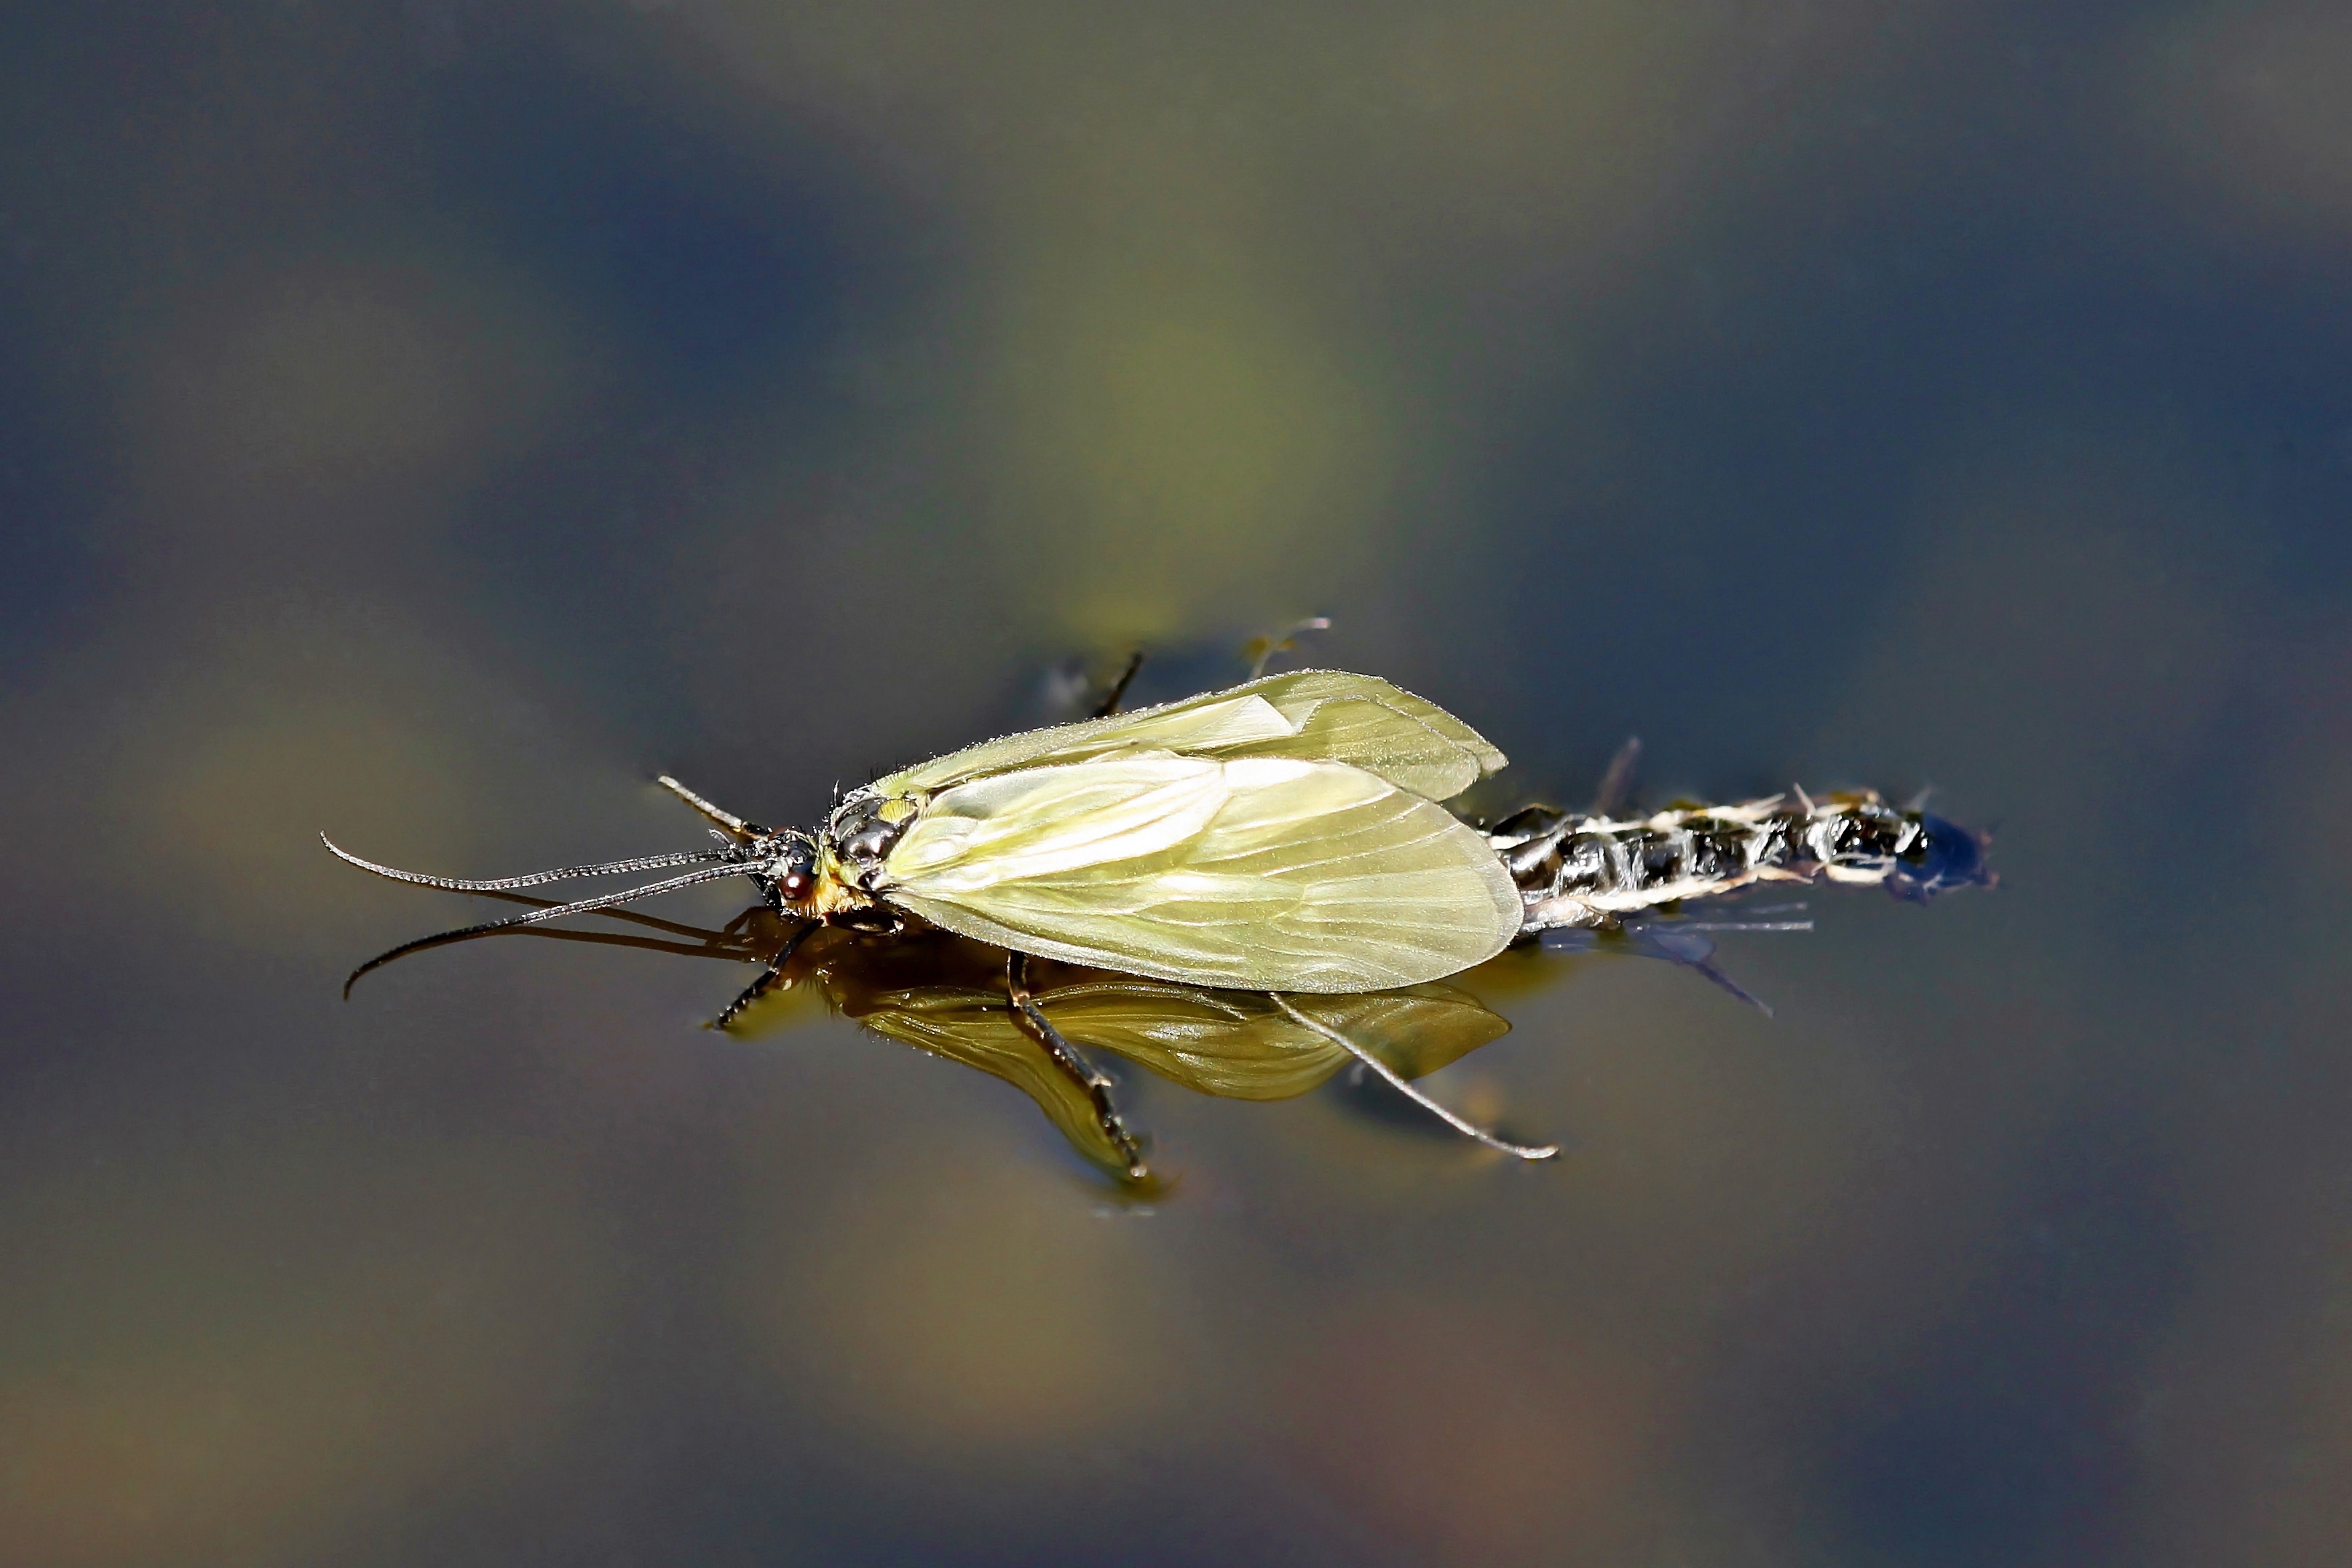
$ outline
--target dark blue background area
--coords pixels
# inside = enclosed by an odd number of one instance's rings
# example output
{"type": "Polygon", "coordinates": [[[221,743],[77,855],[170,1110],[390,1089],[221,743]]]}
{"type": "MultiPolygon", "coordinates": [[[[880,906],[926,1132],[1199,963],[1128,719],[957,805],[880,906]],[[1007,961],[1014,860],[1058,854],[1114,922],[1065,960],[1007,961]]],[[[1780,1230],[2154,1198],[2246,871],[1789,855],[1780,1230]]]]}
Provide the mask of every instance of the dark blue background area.
{"type": "Polygon", "coordinates": [[[84,435],[103,415],[93,390],[42,364],[37,349],[26,340],[24,314],[0,307],[0,516],[12,520],[0,533],[0,666],[17,671],[73,632],[105,578],[96,542],[103,486],[84,435]]]}
{"type": "Polygon", "coordinates": [[[2163,1176],[2129,1146],[2130,1132],[2095,1113],[2067,1126],[2053,1143],[2048,1178],[2033,1191],[2033,1209],[2011,1218],[1983,1275],[1970,1286],[1965,1319],[1838,1415],[1841,1437],[1826,1453],[1821,1485],[1845,1525],[1846,1547],[1861,1560],[1958,1565],[2105,1557],[2130,1550],[2121,1525],[2148,1429],[2143,1372],[2159,1328],[2179,1306],[2195,1276],[2195,1253],[2163,1176]]]}
{"type": "Polygon", "coordinates": [[[688,410],[804,393],[815,362],[844,329],[844,307],[853,289],[877,292],[891,257],[855,231],[873,214],[818,146],[770,145],[754,152],[652,104],[630,101],[593,73],[561,71],[543,59],[519,57],[444,78],[429,117],[434,206],[522,267],[604,335],[623,381],[644,407],[688,410]]]}
{"type": "MultiPolygon", "coordinates": [[[[677,629],[771,592],[781,631],[789,631],[793,604],[820,592],[823,495],[759,516],[767,536],[755,552],[695,537],[767,469],[844,435],[860,339],[937,287],[908,214],[822,143],[788,127],[759,145],[599,70],[520,50],[482,68],[450,71],[436,80],[429,120],[430,209],[530,280],[570,320],[584,326],[595,379],[575,423],[490,476],[462,500],[453,541],[474,576],[467,613],[497,623],[504,652],[574,687],[627,690],[636,720],[661,726],[693,678],[677,667],[677,629]]],[[[775,677],[752,666],[733,677],[755,685],[775,677]]]]}

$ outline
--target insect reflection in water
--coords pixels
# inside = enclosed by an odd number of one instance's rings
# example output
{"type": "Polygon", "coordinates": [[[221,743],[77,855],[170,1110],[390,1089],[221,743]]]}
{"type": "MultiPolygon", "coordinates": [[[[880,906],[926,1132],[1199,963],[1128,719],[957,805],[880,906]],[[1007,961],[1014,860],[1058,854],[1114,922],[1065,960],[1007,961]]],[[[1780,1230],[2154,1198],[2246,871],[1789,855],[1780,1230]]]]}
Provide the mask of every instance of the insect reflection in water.
{"type": "Polygon", "coordinates": [[[1369,1055],[1381,1072],[1409,1083],[1507,1034],[1510,1024],[1465,990],[1438,982],[1374,993],[1307,995],[1292,999],[1295,1019],[1265,994],[1202,988],[1040,960],[1026,967],[1026,1010],[1011,1004],[1006,952],[938,930],[887,937],[836,927],[794,928],[761,905],[714,930],[616,911],[639,930],[627,934],[532,926],[427,939],[429,946],[507,933],[617,946],[772,967],[779,973],[732,1022],[758,1032],[792,1022],[812,1002],[885,1037],[977,1069],[1020,1089],[1086,1159],[1145,1194],[1157,1186],[1141,1142],[1114,1103],[1111,1081],[1068,1042],[1113,1054],[1184,1089],[1223,1098],[1272,1102],[1307,1093],[1369,1055]]]}
{"type": "Polygon", "coordinates": [[[1116,713],[1125,675],[1092,719],[986,741],[851,790],[814,830],[770,829],[723,810],[667,777],[660,781],[711,822],[720,847],[478,881],[405,872],[327,846],[350,864],[398,882],[498,897],[574,878],[697,866],[665,881],[525,913],[395,948],[353,974],[438,942],[522,928],[719,878],[748,877],[786,931],[757,979],[716,1020],[722,1028],[768,988],[793,980],[804,945],[824,934],[823,951],[948,954],[946,933],[994,947],[986,979],[850,988],[835,1004],[879,1032],[969,1061],[1029,1089],[1082,1147],[1106,1139],[1125,1176],[1144,1180],[1146,1161],[1112,1105],[1110,1082],[1070,1041],[1075,1034],[1181,1081],[1209,1061],[1287,1066],[1228,1083],[1283,1082],[1302,1064],[1355,1061],[1471,1139],[1528,1160],[1558,1152],[1504,1141],[1423,1096],[1372,1041],[1464,1040],[1454,1056],[1505,1031],[1500,1019],[1439,982],[1514,946],[1639,933],[1685,904],[1769,882],[1872,883],[1913,899],[1989,879],[1975,835],[1867,794],[1685,806],[1624,821],[1609,815],[1623,768],[1585,813],[1532,805],[1482,829],[1441,804],[1505,765],[1503,755],[1457,717],[1376,677],[1307,669],[1132,713],[1116,713]]]}

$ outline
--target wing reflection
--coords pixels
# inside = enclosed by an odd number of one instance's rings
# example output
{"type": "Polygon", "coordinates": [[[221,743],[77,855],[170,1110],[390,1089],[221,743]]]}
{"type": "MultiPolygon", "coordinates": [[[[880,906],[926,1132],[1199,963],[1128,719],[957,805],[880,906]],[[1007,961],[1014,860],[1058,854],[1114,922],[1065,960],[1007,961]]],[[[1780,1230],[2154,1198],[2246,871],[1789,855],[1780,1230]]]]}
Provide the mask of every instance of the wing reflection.
{"type": "MultiPolygon", "coordinates": [[[[1386,1075],[1407,1081],[1429,1074],[1509,1031],[1510,1024],[1467,992],[1440,982],[1370,994],[1273,996],[1192,986],[1031,959],[1026,998],[1046,1023],[1045,1038],[1016,1009],[1008,991],[1005,951],[942,932],[887,936],[788,921],[758,905],[717,930],[615,910],[605,913],[642,929],[642,935],[530,926],[481,934],[596,943],[761,966],[761,977],[726,1015],[736,1030],[755,1036],[792,1026],[820,1009],[854,1019],[875,1033],[981,1070],[1022,1090],[1091,1164],[1146,1191],[1157,1181],[1107,1097],[1058,1061],[1049,1039],[1116,1055],[1181,1087],[1221,1097],[1267,1102],[1300,1095],[1321,1085],[1362,1052],[1386,1075]]],[[[473,936],[436,938],[384,955],[367,969],[425,946],[473,936]]],[[[534,905],[543,901],[509,894],[508,901],[534,905]]]]}
{"type": "MultiPolygon", "coordinates": [[[[1438,983],[1372,994],[1293,997],[1286,1000],[1312,1023],[1297,1021],[1269,995],[1207,988],[1034,960],[1027,998],[1062,1042],[1111,1052],[1182,1087],[1221,1097],[1263,1101],[1296,1097],[1322,1084],[1354,1057],[1311,1025],[1331,1030],[1407,1079],[1425,1075],[1507,1032],[1509,1024],[1466,992],[1438,983]]],[[[879,1034],[989,1072],[1025,1092],[1087,1159],[1126,1180],[1149,1182],[1149,1169],[1107,1100],[1067,1069],[1008,999],[1004,951],[940,932],[883,940],[831,928],[814,933],[785,962],[773,1000],[756,1005],[744,1019],[756,1031],[796,993],[816,992],[831,1009],[879,1034]]]]}
{"type": "MultiPolygon", "coordinates": [[[[1065,1040],[1112,1052],[1180,1085],[1211,1095],[1277,1101],[1314,1090],[1354,1059],[1345,1048],[1284,1014],[1267,995],[1207,989],[1089,971],[1073,971],[1078,977],[1035,989],[1034,1003],[1065,1040]]],[[[1090,1160],[1141,1180],[1145,1170],[1124,1154],[1117,1127],[1107,1124],[1086,1088],[1059,1069],[1006,1002],[1003,990],[945,984],[864,991],[854,975],[836,974],[827,990],[842,1012],[879,1033],[977,1067],[1020,1087],[1090,1160]]],[[[1509,1024],[1467,994],[1438,983],[1402,991],[1294,998],[1300,1012],[1350,1040],[1407,1078],[1423,1075],[1505,1034],[1509,1024]]]]}

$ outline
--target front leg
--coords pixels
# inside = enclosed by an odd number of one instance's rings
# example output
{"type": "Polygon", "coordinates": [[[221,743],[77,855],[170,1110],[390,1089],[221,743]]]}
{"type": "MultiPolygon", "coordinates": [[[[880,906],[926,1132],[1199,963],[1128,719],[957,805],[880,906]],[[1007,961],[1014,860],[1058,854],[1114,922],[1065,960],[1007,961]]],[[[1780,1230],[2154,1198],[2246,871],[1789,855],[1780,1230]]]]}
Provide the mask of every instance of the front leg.
{"type": "Polygon", "coordinates": [[[747,1009],[778,983],[794,953],[806,937],[824,923],[809,920],[793,933],[774,956],[768,961],[760,976],[740,994],[706,1027],[723,1031],[747,1009]]]}
{"type": "Polygon", "coordinates": [[[741,840],[756,840],[771,836],[773,831],[723,810],[688,789],[670,775],[658,776],[656,782],[675,795],[706,819],[717,824],[729,834],[741,840]]]}

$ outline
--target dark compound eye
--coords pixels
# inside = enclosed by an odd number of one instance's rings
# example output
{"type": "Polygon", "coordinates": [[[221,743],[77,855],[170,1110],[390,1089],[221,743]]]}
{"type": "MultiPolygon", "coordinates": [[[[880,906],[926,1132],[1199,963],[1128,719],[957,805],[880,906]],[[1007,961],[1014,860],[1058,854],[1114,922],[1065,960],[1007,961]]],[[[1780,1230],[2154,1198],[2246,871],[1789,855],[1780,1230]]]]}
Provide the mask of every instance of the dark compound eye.
{"type": "Polygon", "coordinates": [[[818,884],[814,853],[804,846],[796,845],[781,859],[774,873],[776,885],[780,894],[788,901],[802,902],[813,895],[818,884]]]}

